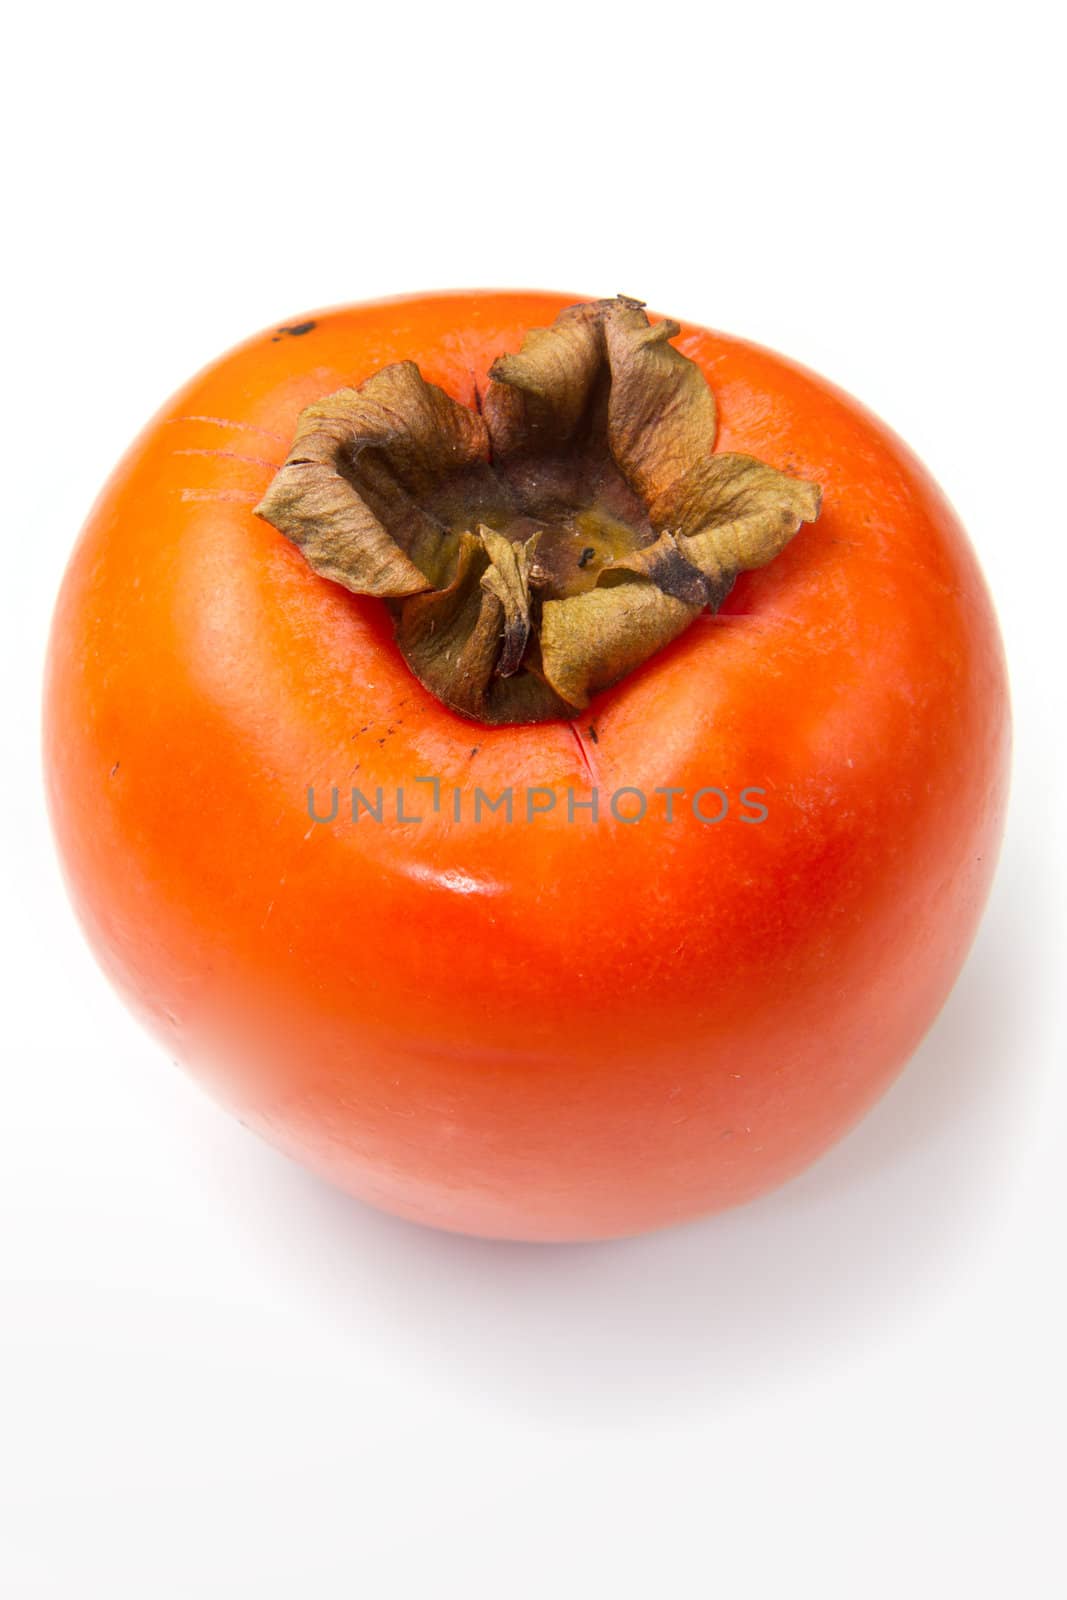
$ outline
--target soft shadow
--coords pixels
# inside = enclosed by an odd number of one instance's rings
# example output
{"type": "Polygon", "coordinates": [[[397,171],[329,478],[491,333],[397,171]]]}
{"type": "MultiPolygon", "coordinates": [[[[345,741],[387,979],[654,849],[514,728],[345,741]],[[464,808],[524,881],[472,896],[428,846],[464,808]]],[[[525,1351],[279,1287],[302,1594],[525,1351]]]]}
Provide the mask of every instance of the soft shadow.
{"type": "Polygon", "coordinates": [[[262,1177],[272,1196],[249,1242],[292,1279],[294,1290],[361,1341],[386,1344],[432,1380],[477,1391],[482,1401],[567,1424],[627,1425],[642,1416],[678,1417],[723,1406],[822,1364],[846,1364],[880,1341],[970,1267],[983,1237],[995,1221],[1020,1143],[1017,1134],[1033,1085],[1012,1053],[1039,977],[1028,962],[1025,933],[1043,888],[1039,875],[1013,865],[1001,877],[974,951],[942,1015],[901,1079],[857,1131],[787,1188],[741,1210],[636,1240],[584,1246],[533,1246],[486,1243],[433,1232],[380,1215],[329,1189],[264,1149],[262,1177]]]}

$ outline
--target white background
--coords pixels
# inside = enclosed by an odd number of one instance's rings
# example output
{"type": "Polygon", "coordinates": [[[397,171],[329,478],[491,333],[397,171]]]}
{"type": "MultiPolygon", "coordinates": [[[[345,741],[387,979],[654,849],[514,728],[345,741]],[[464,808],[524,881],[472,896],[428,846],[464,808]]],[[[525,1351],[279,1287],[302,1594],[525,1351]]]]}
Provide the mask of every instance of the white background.
{"type": "Polygon", "coordinates": [[[1060,216],[1063,74],[1049,6],[799,4],[583,9],[228,5],[23,7],[5,32],[4,483],[3,1059],[0,1104],[0,1592],[21,1597],[571,1600],[1044,1596],[1063,1594],[1065,945],[1063,260],[1052,222],[1060,216]],[[477,283],[640,295],[659,310],[743,334],[802,359],[872,404],[923,454],[969,526],[998,603],[1012,668],[1018,744],[1010,832],[976,949],[942,1017],[895,1090],[853,1136],[788,1189],[739,1212],[636,1242],[566,1249],[490,1245],[432,1234],[365,1211],[290,1166],[209,1105],[123,1013],[87,954],[62,893],[38,790],[39,668],[48,613],[74,535],[108,469],[150,412],[195,369],[258,327],[341,300],[477,283]]]}

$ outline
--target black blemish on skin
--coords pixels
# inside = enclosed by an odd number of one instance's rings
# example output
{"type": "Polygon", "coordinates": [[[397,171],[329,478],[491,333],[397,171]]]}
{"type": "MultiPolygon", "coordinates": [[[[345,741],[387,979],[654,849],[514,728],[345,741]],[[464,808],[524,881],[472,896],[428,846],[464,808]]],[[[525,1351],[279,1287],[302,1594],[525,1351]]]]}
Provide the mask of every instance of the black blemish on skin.
{"type": "Polygon", "coordinates": [[[582,552],[578,560],[577,564],[579,568],[584,569],[595,556],[595,547],[586,547],[582,552]]]}
{"type": "Polygon", "coordinates": [[[470,750],[470,754],[469,759],[473,759],[478,753],[480,748],[479,746],[475,746],[470,750]]]}
{"type": "Polygon", "coordinates": [[[278,342],[284,337],[300,337],[312,331],[317,325],[313,319],[293,325],[280,326],[272,338],[272,342],[278,342]]]}
{"type": "Polygon", "coordinates": [[[594,744],[598,744],[599,741],[597,732],[594,725],[589,725],[588,731],[591,739],[594,744]]]}
{"type": "Polygon", "coordinates": [[[116,761],[110,770],[110,777],[113,778],[119,770],[120,762],[116,761]]]}

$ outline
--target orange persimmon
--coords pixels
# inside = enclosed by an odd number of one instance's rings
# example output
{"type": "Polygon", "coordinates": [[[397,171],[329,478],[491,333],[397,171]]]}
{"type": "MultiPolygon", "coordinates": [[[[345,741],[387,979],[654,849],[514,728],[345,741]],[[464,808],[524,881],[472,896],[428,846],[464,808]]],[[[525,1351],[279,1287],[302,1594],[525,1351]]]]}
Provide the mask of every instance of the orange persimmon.
{"type": "Polygon", "coordinates": [[[423,1223],[492,1236],[548,1240],[624,1235],[744,1201],[793,1176],[847,1130],[890,1084],[941,1007],[971,944],[997,855],[1007,777],[1010,718],[996,619],[970,545],[942,495],[907,447],[863,408],[821,378],[762,348],[690,325],[650,332],[636,302],[599,302],[562,328],[589,364],[560,378],[556,350],[524,339],[571,303],[559,294],[480,292],[432,295],[327,311],[252,338],[196,378],[151,422],[109,481],[77,545],[58,600],[46,677],[45,760],[53,823],[74,904],[101,966],[170,1052],[264,1137],[359,1197],[423,1223]],[[671,486],[681,453],[704,485],[709,462],[727,474],[691,514],[671,486]],[[686,385],[703,433],[667,438],[682,401],[645,383],[686,385]],[[409,521],[453,541],[426,558],[409,521]],[[773,531],[773,548],[748,557],[751,528],[773,531]]]}

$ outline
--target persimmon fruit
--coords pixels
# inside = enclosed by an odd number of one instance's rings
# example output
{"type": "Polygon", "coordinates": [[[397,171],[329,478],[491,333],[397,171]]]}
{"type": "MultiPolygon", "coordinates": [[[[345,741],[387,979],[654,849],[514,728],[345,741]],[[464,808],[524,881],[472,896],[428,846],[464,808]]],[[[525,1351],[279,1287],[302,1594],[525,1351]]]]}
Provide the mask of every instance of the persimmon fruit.
{"type": "Polygon", "coordinates": [[[44,754],[50,807],[71,899],[102,968],[170,1052],[255,1131],[353,1194],[413,1220],[476,1234],[533,1240],[595,1239],[646,1230],[752,1199],[798,1173],[852,1126],[895,1078],[943,1004],[974,937],[998,851],[1008,772],[1009,713],[997,621],[971,546],[937,486],[894,433],[831,384],[766,349],[698,327],[651,321],[633,300],[574,303],[555,293],[474,292],[429,295],[321,312],[255,336],[192,380],[148,426],[110,478],[76,546],[57,605],[46,672],[44,754]]]}

